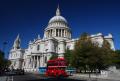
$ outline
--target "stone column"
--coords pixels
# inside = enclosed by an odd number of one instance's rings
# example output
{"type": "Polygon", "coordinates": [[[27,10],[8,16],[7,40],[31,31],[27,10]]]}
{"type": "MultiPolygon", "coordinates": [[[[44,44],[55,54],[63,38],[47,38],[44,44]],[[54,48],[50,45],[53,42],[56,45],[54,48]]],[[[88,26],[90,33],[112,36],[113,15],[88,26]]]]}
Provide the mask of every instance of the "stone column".
{"type": "Polygon", "coordinates": [[[52,28],[51,30],[51,38],[52,36],[52,28]]]}
{"type": "Polygon", "coordinates": [[[34,70],[35,68],[35,55],[33,59],[34,59],[33,65],[34,70]]]}
{"type": "Polygon", "coordinates": [[[67,34],[67,29],[66,32],[66,37],[68,37],[67,34]]]}
{"type": "Polygon", "coordinates": [[[43,54],[40,58],[40,66],[44,67],[43,66],[43,54]]]}
{"type": "Polygon", "coordinates": [[[48,31],[46,31],[46,37],[48,37],[48,31]]]}
{"type": "Polygon", "coordinates": [[[44,64],[44,55],[42,55],[41,60],[42,58],[41,62],[42,68],[44,66],[43,62],[44,64]]]}
{"type": "Polygon", "coordinates": [[[32,56],[32,68],[34,68],[34,56],[32,56]]]}
{"type": "Polygon", "coordinates": [[[34,65],[33,61],[34,63],[33,57],[32,55],[32,69],[33,67],[33,63],[34,65]]]}
{"type": "Polygon", "coordinates": [[[49,37],[49,31],[47,31],[47,37],[49,37]]]}
{"type": "Polygon", "coordinates": [[[37,66],[37,58],[36,57],[38,56],[35,56],[35,69],[37,66]]]}
{"type": "Polygon", "coordinates": [[[37,67],[39,67],[39,56],[37,56],[37,67]]]}
{"type": "Polygon", "coordinates": [[[70,32],[68,30],[68,36],[70,39],[70,32]]]}
{"type": "Polygon", "coordinates": [[[39,65],[41,68],[41,56],[39,56],[39,65]]]}
{"type": "Polygon", "coordinates": [[[50,37],[50,29],[48,32],[48,37],[50,37]]]}
{"type": "Polygon", "coordinates": [[[56,34],[55,34],[57,38],[57,29],[55,29],[56,34]]]}
{"type": "Polygon", "coordinates": [[[71,38],[71,34],[69,30],[69,38],[71,38]]]}
{"type": "Polygon", "coordinates": [[[43,67],[45,62],[44,59],[45,61],[45,56],[43,55],[42,59],[43,58],[42,63],[43,67]]]}
{"type": "Polygon", "coordinates": [[[70,34],[70,39],[71,37],[71,32],[70,34]]]}
{"type": "Polygon", "coordinates": [[[28,56],[27,68],[29,68],[30,62],[30,57],[28,56]]]}
{"type": "Polygon", "coordinates": [[[50,31],[48,31],[48,37],[50,37],[50,31]]]}
{"type": "Polygon", "coordinates": [[[51,38],[52,36],[52,28],[51,30],[51,38]]]}
{"type": "Polygon", "coordinates": [[[32,68],[32,55],[31,57],[31,61],[30,68],[32,68]]]}
{"type": "Polygon", "coordinates": [[[49,34],[48,29],[47,31],[47,37],[50,37],[48,36],[49,34]]]}
{"type": "MultiPolygon", "coordinates": [[[[28,68],[28,58],[27,56],[26,63],[26,68],[28,68]]],[[[18,62],[17,64],[19,64],[18,62]]]]}
{"type": "Polygon", "coordinates": [[[52,31],[52,38],[54,34],[53,33],[54,33],[52,28],[51,32],[52,31]]]}
{"type": "Polygon", "coordinates": [[[31,68],[32,62],[31,55],[30,57],[30,67],[28,68],[31,68]]]}
{"type": "Polygon", "coordinates": [[[47,38],[48,36],[49,34],[47,29],[47,31],[47,38]]]}
{"type": "Polygon", "coordinates": [[[39,62],[38,58],[38,54],[37,56],[37,68],[39,67],[39,63],[38,60],[39,62]]]}
{"type": "Polygon", "coordinates": [[[29,67],[30,69],[31,61],[31,57],[29,55],[29,67]]]}
{"type": "Polygon", "coordinates": [[[41,61],[42,59],[40,55],[39,60],[39,64],[41,68],[41,61]]]}
{"type": "Polygon", "coordinates": [[[68,38],[70,38],[69,31],[68,32],[68,38]]]}
{"type": "Polygon", "coordinates": [[[50,38],[52,34],[51,29],[50,28],[50,38]]]}
{"type": "Polygon", "coordinates": [[[29,56],[27,59],[27,69],[29,66],[29,56]]]}
{"type": "Polygon", "coordinates": [[[38,67],[40,67],[40,56],[38,56],[38,67]]]}
{"type": "Polygon", "coordinates": [[[55,33],[54,31],[54,35],[56,38],[56,29],[54,29],[55,33]]]}
{"type": "Polygon", "coordinates": [[[32,68],[34,68],[34,56],[32,56],[32,68]]]}
{"type": "Polygon", "coordinates": [[[67,31],[67,38],[68,36],[68,29],[67,31]]]}
{"type": "Polygon", "coordinates": [[[37,60],[36,58],[36,67],[38,67],[38,56],[36,56],[37,60]]]}

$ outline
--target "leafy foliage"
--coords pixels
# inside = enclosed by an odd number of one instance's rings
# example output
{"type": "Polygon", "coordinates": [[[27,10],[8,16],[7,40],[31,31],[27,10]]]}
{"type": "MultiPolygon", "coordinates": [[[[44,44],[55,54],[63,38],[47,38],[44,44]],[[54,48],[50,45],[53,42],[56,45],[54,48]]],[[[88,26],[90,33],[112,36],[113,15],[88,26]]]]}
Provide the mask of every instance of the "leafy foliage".
{"type": "Polygon", "coordinates": [[[58,54],[52,54],[52,57],[51,55],[50,60],[52,60],[56,58],[58,58],[58,54]]]}
{"type": "Polygon", "coordinates": [[[66,60],[69,66],[71,66],[73,59],[72,54],[73,56],[72,52],[73,51],[68,49],[70,48],[67,48],[65,54],[64,52],[64,57],[66,60]]]}
{"type": "Polygon", "coordinates": [[[6,68],[8,68],[11,63],[10,61],[4,58],[4,52],[0,51],[0,70],[2,70],[6,68]]]}
{"type": "Polygon", "coordinates": [[[74,51],[72,52],[74,53],[73,56],[72,66],[73,66],[80,69],[81,70],[86,70],[84,71],[88,70],[92,71],[98,69],[98,70],[105,69],[110,65],[112,64],[112,58],[113,58],[115,54],[114,51],[113,52],[110,48],[110,45],[105,39],[102,46],[100,47],[98,43],[97,42],[93,42],[90,37],[89,34],[85,33],[83,33],[78,41],[76,42],[74,51]]]}
{"type": "Polygon", "coordinates": [[[4,59],[4,54],[1,50],[0,52],[0,69],[3,65],[4,59]]]}
{"type": "Polygon", "coordinates": [[[115,51],[116,55],[114,60],[113,58],[114,65],[118,68],[120,68],[120,50],[117,50],[115,51]]]}

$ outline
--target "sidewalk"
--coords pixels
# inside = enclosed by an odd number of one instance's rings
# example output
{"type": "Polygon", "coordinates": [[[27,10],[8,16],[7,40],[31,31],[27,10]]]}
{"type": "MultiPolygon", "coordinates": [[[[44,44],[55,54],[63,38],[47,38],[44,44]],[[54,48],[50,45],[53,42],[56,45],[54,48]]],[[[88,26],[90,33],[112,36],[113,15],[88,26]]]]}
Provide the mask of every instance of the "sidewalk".
{"type": "Polygon", "coordinates": [[[0,81],[6,81],[7,77],[8,76],[0,76],[0,81]]]}
{"type": "MultiPolygon", "coordinates": [[[[112,76],[106,75],[102,75],[98,74],[100,75],[91,74],[91,78],[96,79],[101,79],[114,80],[120,80],[120,76],[116,76],[118,75],[114,76],[116,75],[112,76]]],[[[72,74],[74,75],[69,78],[79,79],[83,78],[84,79],[88,79],[89,78],[89,74],[72,74]]]]}

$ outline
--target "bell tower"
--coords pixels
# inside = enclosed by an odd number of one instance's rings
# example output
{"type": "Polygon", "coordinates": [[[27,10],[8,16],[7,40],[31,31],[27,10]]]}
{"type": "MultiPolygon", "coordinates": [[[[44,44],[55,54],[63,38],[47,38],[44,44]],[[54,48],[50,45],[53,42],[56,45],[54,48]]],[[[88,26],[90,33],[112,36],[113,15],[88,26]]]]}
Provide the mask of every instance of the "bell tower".
{"type": "Polygon", "coordinates": [[[21,44],[20,38],[18,33],[16,40],[15,38],[15,40],[13,45],[13,49],[20,49],[20,42],[21,44]]]}

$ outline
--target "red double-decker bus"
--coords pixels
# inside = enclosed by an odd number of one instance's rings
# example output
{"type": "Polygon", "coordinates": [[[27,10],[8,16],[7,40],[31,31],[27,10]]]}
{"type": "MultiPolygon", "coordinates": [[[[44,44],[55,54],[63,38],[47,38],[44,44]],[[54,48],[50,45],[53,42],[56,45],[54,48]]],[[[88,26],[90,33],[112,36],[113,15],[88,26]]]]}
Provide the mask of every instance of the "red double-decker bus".
{"type": "Polygon", "coordinates": [[[56,58],[58,59],[50,60],[48,61],[47,64],[46,76],[55,77],[67,77],[68,76],[66,70],[65,70],[67,66],[67,62],[66,61],[64,58],[56,58]]]}

